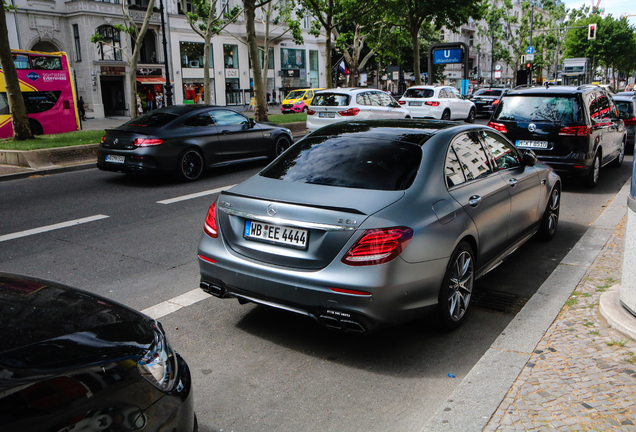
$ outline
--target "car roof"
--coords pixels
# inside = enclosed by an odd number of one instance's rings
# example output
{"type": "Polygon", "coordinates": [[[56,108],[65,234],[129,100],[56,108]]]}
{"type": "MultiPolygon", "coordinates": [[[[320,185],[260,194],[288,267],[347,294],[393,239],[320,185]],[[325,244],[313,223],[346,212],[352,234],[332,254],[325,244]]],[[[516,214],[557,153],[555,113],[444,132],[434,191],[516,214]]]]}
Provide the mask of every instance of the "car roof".
{"type": "Polygon", "coordinates": [[[605,90],[599,86],[593,85],[582,85],[580,86],[551,86],[545,87],[541,86],[525,87],[521,87],[519,86],[506,94],[506,96],[527,95],[543,95],[547,94],[564,95],[568,95],[580,94],[592,90],[605,90]]]}
{"type": "Polygon", "coordinates": [[[320,93],[332,92],[336,92],[345,93],[359,91],[378,91],[382,92],[384,91],[374,88],[359,88],[355,87],[351,88],[347,88],[347,87],[343,88],[337,87],[338,88],[334,88],[324,89],[320,90],[320,93]]]}
{"type": "Polygon", "coordinates": [[[152,112],[159,112],[170,113],[174,114],[181,115],[194,111],[199,110],[211,108],[227,108],[222,106],[199,104],[183,104],[179,105],[174,105],[161,108],[159,110],[155,110],[152,112]]]}
{"type": "Polygon", "coordinates": [[[630,96],[616,95],[612,98],[616,101],[634,101],[636,100],[636,96],[630,96]]]}

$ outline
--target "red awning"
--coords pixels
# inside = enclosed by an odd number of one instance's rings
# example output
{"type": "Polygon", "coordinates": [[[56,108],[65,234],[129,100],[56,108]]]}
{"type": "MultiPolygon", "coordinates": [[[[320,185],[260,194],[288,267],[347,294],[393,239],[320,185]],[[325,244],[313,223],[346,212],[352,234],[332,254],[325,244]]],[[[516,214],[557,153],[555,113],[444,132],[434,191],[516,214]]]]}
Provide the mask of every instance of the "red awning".
{"type": "Polygon", "coordinates": [[[141,77],[137,76],[136,79],[138,83],[147,84],[165,84],[166,82],[165,78],[161,77],[141,77]]]}

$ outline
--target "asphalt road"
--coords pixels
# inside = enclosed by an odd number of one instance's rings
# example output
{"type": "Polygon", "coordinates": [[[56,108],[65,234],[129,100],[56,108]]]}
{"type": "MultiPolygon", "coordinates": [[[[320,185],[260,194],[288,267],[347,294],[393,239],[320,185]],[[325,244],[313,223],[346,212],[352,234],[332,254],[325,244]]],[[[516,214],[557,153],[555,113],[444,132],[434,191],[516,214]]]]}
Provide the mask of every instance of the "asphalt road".
{"type": "MultiPolygon", "coordinates": [[[[522,306],[580,238],[631,175],[632,156],[628,156],[620,169],[603,168],[599,186],[593,191],[565,181],[560,224],[556,237],[549,243],[531,240],[491,273],[477,282],[476,303],[462,328],[449,334],[429,330],[421,320],[363,337],[328,332],[306,318],[253,305],[240,305],[234,300],[207,299],[161,318],[173,345],[185,357],[191,368],[195,387],[196,409],[202,431],[417,431],[450,394],[522,306]],[[500,312],[492,309],[503,303],[500,312]]],[[[221,168],[206,175],[202,181],[191,184],[176,183],[170,178],[137,178],[93,169],[0,183],[0,270],[47,278],[98,293],[141,310],[199,287],[196,250],[206,212],[216,194],[161,205],[160,201],[232,185],[259,171],[261,164],[221,168]],[[69,221],[72,226],[28,235],[25,231],[69,221]],[[100,215],[98,219],[77,224],[77,220],[100,215]]]]}

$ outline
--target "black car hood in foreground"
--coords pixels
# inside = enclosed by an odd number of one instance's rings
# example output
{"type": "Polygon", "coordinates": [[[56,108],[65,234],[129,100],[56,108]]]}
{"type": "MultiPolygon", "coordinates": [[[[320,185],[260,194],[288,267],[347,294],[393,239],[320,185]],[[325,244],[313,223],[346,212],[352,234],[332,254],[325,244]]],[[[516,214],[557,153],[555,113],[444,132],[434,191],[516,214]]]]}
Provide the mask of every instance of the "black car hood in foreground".
{"type": "Polygon", "coordinates": [[[114,359],[131,358],[136,359],[145,353],[154,340],[153,330],[154,320],[110,300],[79,290],[62,285],[28,277],[0,273],[0,351],[0,378],[5,379],[1,372],[21,370],[20,376],[28,370],[38,374],[50,369],[71,367],[80,361],[84,364],[107,362],[114,359]]]}

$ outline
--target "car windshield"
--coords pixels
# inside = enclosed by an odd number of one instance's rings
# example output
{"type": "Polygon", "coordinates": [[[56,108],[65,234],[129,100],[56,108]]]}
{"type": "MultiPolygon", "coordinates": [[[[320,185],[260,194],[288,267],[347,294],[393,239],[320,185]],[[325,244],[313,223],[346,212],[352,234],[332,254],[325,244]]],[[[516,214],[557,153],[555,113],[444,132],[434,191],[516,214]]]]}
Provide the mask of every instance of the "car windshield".
{"type": "Polygon", "coordinates": [[[350,97],[349,95],[333,93],[320,93],[316,94],[311,104],[313,106],[349,106],[350,97]]]}
{"type": "Polygon", "coordinates": [[[575,96],[553,96],[549,95],[543,96],[507,96],[502,98],[498,108],[494,115],[494,119],[503,121],[540,122],[546,122],[561,125],[573,125],[578,124],[579,114],[579,106],[575,96]]]}
{"type": "Polygon", "coordinates": [[[299,142],[293,146],[259,174],[264,177],[287,181],[341,187],[374,190],[405,190],[411,185],[417,173],[422,156],[422,151],[420,145],[369,138],[354,138],[348,137],[310,137],[299,142]]]}
{"type": "Polygon", "coordinates": [[[124,124],[123,126],[133,126],[152,127],[156,127],[165,125],[177,118],[178,118],[178,115],[173,113],[157,112],[153,112],[151,111],[136,118],[124,124]]]}
{"type": "Polygon", "coordinates": [[[305,92],[306,91],[293,91],[288,94],[287,93],[286,99],[298,99],[302,98],[305,92]]]}
{"type": "Polygon", "coordinates": [[[632,101],[621,101],[615,100],[615,103],[617,108],[619,112],[619,117],[622,119],[630,119],[634,116],[634,112],[633,105],[632,101]]]}
{"type": "Polygon", "coordinates": [[[411,88],[407,89],[403,96],[403,97],[410,98],[429,98],[433,97],[434,93],[434,89],[426,89],[411,88]]]}
{"type": "Polygon", "coordinates": [[[502,92],[502,90],[482,89],[476,91],[473,95],[476,96],[497,96],[495,97],[501,96],[502,92]]]}

